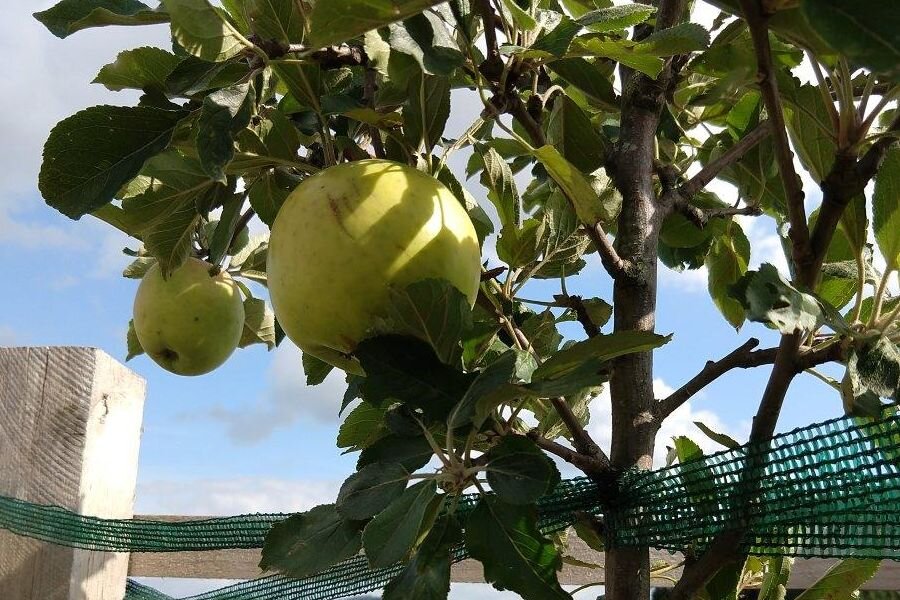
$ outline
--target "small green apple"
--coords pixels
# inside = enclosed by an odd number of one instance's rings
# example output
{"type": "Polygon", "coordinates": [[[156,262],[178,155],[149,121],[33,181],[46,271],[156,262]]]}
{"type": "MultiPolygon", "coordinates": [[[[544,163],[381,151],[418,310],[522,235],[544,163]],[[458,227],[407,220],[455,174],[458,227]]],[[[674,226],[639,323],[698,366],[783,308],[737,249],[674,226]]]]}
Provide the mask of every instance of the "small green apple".
{"type": "Polygon", "coordinates": [[[241,338],[245,316],[240,290],[232,278],[224,271],[213,275],[213,265],[196,258],[189,258],[165,280],[158,265],[151,267],[143,277],[134,301],[134,326],[137,337],[144,351],[158,364],[168,371],[181,375],[199,375],[210,372],[225,362],[236,348],[241,338]]]}
{"type": "Polygon", "coordinates": [[[349,356],[387,309],[391,287],[401,288],[421,279],[437,278],[449,281],[474,304],[480,281],[480,250],[476,232],[464,208],[448,188],[432,177],[406,165],[384,160],[364,160],[331,167],[303,181],[289,196],[278,213],[271,230],[267,261],[268,285],[275,314],[288,337],[304,351],[341,368],[359,373],[359,365],[349,356]]]}

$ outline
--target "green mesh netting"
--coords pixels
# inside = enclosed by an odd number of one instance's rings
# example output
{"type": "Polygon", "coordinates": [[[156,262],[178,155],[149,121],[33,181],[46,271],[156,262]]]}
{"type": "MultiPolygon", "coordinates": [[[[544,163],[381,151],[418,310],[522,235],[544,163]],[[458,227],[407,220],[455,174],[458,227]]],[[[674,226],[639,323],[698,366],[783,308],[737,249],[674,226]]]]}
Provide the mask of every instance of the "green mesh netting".
{"type": "MultiPolygon", "coordinates": [[[[765,443],[722,452],[695,461],[651,472],[628,472],[619,479],[615,505],[601,506],[597,487],[584,477],[565,481],[539,503],[540,527],[547,534],[569,527],[574,511],[605,512],[609,545],[644,545],[673,550],[702,550],[718,533],[738,526],[744,530],[743,549],[751,553],[802,556],[900,559],[900,415],[892,414],[880,420],[841,418],[785,433],[765,443]]],[[[251,515],[174,523],[99,519],[81,516],[57,507],[46,507],[0,496],[0,527],[50,542],[87,549],[114,551],[171,551],[261,547],[268,527],[289,515],[251,515]]],[[[289,580],[279,576],[268,577],[193,596],[189,600],[248,600],[281,599],[330,600],[361,594],[383,587],[402,567],[370,570],[364,557],[356,557],[305,580],[289,580]]],[[[126,600],[171,600],[166,595],[129,581],[126,600]]],[[[460,503],[462,522],[478,498],[471,494],[460,503]]],[[[467,557],[462,546],[453,549],[454,562],[467,557]]]]}
{"type": "Polygon", "coordinates": [[[838,419],[781,434],[769,442],[718,453],[674,467],[651,472],[628,472],[620,481],[622,493],[607,515],[610,543],[624,545],[646,545],[669,550],[703,549],[718,534],[727,529],[746,526],[743,549],[752,554],[809,557],[856,557],[900,559],[900,415],[895,414],[878,421],[848,418],[838,419]]]}

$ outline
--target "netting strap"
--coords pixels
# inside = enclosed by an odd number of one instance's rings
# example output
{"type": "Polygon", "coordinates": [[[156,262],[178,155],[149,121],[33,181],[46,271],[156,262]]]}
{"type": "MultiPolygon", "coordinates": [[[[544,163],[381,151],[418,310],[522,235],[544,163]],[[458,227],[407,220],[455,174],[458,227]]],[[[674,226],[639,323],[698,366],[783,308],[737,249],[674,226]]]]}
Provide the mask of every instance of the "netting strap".
{"type": "MultiPolygon", "coordinates": [[[[753,554],[831,557],[857,556],[900,560],[900,454],[900,415],[893,411],[881,419],[840,418],[785,433],[763,443],[717,453],[698,460],[651,472],[629,471],[620,478],[614,506],[600,507],[598,488],[585,477],[566,480],[539,502],[540,528],[547,534],[569,527],[575,510],[605,514],[609,545],[648,546],[666,549],[702,551],[719,533],[739,526],[744,533],[742,549],[753,554]]],[[[101,551],[160,552],[261,547],[270,526],[290,515],[262,514],[181,522],[100,519],[79,515],[67,510],[0,497],[0,528],[58,544],[101,551]]],[[[329,600],[380,589],[403,567],[370,570],[364,557],[356,557],[305,580],[289,580],[279,576],[262,578],[193,597],[189,600],[247,600],[280,599],[329,600]]],[[[167,600],[165,596],[131,582],[127,600],[167,600]]],[[[468,495],[460,503],[463,518],[477,500],[477,495],[468,495]]],[[[464,547],[453,549],[453,560],[466,558],[464,547]]]]}

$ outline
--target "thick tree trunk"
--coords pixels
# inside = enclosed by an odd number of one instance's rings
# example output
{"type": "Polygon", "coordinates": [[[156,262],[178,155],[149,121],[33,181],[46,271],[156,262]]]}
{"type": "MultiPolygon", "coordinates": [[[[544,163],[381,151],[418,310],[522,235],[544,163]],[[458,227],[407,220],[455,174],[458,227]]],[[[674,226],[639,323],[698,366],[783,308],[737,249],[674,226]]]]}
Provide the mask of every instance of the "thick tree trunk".
{"type": "MultiPolygon", "coordinates": [[[[654,141],[661,99],[656,93],[640,98],[650,103],[634,106],[623,115],[620,143],[615,165],[616,183],[623,195],[623,208],[619,219],[616,243],[619,255],[630,261],[634,267],[629,275],[617,277],[614,285],[615,331],[654,331],[657,285],[658,233],[661,219],[653,188],[654,141]]],[[[647,352],[622,357],[615,362],[611,383],[612,411],[612,429],[611,464],[616,469],[638,468],[647,469],[651,468],[655,436],[658,426],[653,415],[653,353],[647,352]]],[[[647,548],[609,548],[607,555],[607,576],[606,597],[611,600],[647,600],[649,596],[649,556],[647,548]]]]}

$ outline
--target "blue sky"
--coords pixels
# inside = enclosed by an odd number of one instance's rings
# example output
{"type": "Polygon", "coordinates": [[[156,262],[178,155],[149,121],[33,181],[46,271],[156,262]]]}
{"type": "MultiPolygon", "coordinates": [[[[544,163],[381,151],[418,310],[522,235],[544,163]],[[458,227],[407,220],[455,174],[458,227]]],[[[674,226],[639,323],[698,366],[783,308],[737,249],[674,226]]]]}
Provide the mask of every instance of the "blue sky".
{"type": "MultiPolygon", "coordinates": [[[[5,67],[5,93],[0,100],[0,129],[5,137],[0,152],[0,269],[4,293],[0,299],[0,345],[95,345],[124,362],[126,330],[137,282],[119,276],[130,259],[120,252],[129,240],[89,217],[74,223],[46,206],[36,188],[41,148],[53,122],[92,104],[132,104],[136,97],[89,84],[98,70],[122,49],[149,44],[167,47],[166,27],[92,30],[58,41],[29,16],[53,3],[48,0],[5,2],[5,17],[0,24],[0,51],[11,59],[5,67]]],[[[258,346],[236,352],[223,369],[199,378],[182,378],[166,373],[143,356],[128,365],[148,381],[136,512],[163,514],[235,514],[244,512],[301,510],[333,499],[340,483],[356,462],[334,447],[343,380],[334,376],[315,389],[304,386],[298,351],[288,343],[272,353],[258,346]]],[[[774,345],[776,337],[760,325],[749,324],[738,334],[723,320],[708,297],[704,272],[675,274],[662,267],[657,331],[676,334],[672,342],[656,354],[658,395],[676,387],[695,374],[707,359],[722,356],[752,336],[762,338],[764,346],[774,345]]],[[[672,435],[689,434],[709,449],[716,449],[691,423],[697,419],[743,440],[764,385],[767,369],[731,373],[705,390],[677,413],[658,439],[661,448],[672,435]]],[[[841,414],[839,398],[823,384],[807,376],[798,379],[789,395],[779,429],[785,430],[841,414]]],[[[753,264],[766,260],[784,266],[771,221],[764,216],[746,225],[754,247],[753,264]]],[[[573,292],[610,299],[610,284],[593,256],[589,269],[568,288],[573,292]]],[[[608,399],[602,396],[593,403],[591,431],[604,443],[608,438],[608,399]]],[[[480,109],[471,99],[464,99],[452,116],[449,133],[462,130],[480,109]]],[[[207,582],[152,582],[170,593],[185,593],[212,585],[207,582]]],[[[555,282],[530,286],[528,296],[545,298],[557,290],[555,282]]],[[[454,596],[479,599],[485,589],[457,586],[454,596]]],[[[726,200],[734,200],[733,190],[725,186],[716,188],[726,200]]],[[[481,200],[485,196],[476,181],[467,186],[481,200]]],[[[464,156],[451,161],[459,174],[464,156]]]]}

